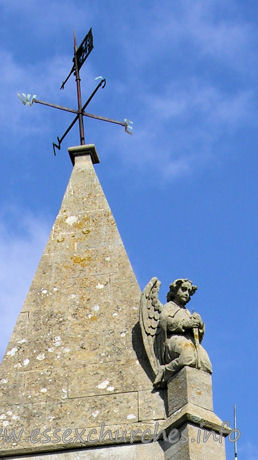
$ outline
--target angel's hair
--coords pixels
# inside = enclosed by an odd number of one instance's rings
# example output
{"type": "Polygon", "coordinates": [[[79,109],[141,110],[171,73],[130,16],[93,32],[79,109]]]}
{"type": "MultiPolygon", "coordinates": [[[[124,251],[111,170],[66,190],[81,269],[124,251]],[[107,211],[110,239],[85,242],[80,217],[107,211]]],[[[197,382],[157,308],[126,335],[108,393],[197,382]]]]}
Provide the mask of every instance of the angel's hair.
{"type": "Polygon", "coordinates": [[[185,282],[187,282],[191,284],[190,296],[192,296],[195,292],[197,290],[197,286],[193,285],[192,281],[191,281],[188,279],[178,279],[172,282],[169,287],[170,289],[168,293],[167,294],[167,300],[168,302],[174,300],[176,293],[180,286],[185,282]]]}

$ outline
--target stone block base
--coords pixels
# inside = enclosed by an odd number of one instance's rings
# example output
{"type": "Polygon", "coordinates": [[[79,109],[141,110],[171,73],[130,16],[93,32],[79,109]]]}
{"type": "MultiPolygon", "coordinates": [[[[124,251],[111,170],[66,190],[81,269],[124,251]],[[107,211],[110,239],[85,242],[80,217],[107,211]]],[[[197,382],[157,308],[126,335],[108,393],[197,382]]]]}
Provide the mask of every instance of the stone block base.
{"type": "Polygon", "coordinates": [[[199,426],[192,425],[192,424],[187,423],[182,426],[177,428],[180,433],[180,440],[174,444],[165,443],[166,447],[164,453],[164,459],[168,460],[226,460],[225,451],[225,445],[224,436],[219,434],[212,430],[204,429],[199,426]]]}
{"type": "Polygon", "coordinates": [[[194,368],[186,366],[173,376],[168,383],[167,397],[168,407],[168,415],[171,415],[186,404],[190,403],[211,411],[213,410],[212,391],[212,382],[210,374],[194,368]]]}

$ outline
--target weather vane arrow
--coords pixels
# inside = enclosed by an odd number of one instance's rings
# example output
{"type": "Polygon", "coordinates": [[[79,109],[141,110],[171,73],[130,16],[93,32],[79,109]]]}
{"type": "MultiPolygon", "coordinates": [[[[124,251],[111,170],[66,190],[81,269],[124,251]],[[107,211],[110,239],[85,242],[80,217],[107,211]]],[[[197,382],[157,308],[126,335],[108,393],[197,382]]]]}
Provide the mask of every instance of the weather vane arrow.
{"type": "Polygon", "coordinates": [[[106,79],[99,75],[95,80],[100,80],[97,86],[87,100],[84,105],[82,105],[80,81],[81,80],[79,71],[92,50],[93,48],[93,37],[92,30],[91,28],[84,38],[79,47],[77,47],[76,38],[74,32],[74,50],[73,65],[71,70],[59,89],[63,89],[70,76],[74,73],[76,82],[77,94],[77,99],[78,109],[73,109],[37,99],[36,95],[21,93],[17,93],[17,95],[23,104],[31,107],[33,103],[38,103],[46,106],[75,114],[77,114],[62,136],[57,138],[57,143],[53,143],[54,154],[56,155],[56,148],[60,150],[61,148],[61,144],[64,139],[76,122],[79,121],[80,144],[83,145],[85,144],[84,128],[83,117],[87,117],[123,126],[128,134],[132,134],[133,122],[125,118],[123,121],[119,121],[85,112],[85,110],[88,105],[97,92],[100,87],[104,88],[106,84],[106,79]]]}

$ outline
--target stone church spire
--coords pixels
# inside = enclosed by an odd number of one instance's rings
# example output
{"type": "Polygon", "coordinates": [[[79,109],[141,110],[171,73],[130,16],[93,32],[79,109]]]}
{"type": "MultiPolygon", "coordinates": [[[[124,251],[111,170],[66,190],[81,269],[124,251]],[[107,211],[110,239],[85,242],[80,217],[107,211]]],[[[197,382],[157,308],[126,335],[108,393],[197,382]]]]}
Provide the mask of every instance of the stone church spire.
{"type": "MultiPolygon", "coordinates": [[[[99,162],[94,145],[86,145],[68,149],[74,166],[61,206],[5,354],[0,369],[0,426],[8,436],[13,428],[18,435],[22,428],[23,433],[19,442],[6,442],[4,436],[0,437],[0,452],[34,452],[78,446],[81,442],[57,442],[52,435],[50,442],[42,434],[44,430],[49,429],[48,436],[59,428],[61,433],[66,429],[71,428],[75,439],[75,429],[99,427],[103,421],[106,427],[124,425],[136,426],[141,419],[164,418],[163,399],[156,415],[154,403],[140,411],[141,401],[149,398],[152,385],[139,363],[134,347],[139,337],[134,329],[138,319],[138,306],[140,290],[106,199],[94,170],[93,163],[99,162]],[[32,443],[30,437],[34,429],[40,430],[41,442],[32,443]]],[[[157,401],[157,394],[152,398],[157,401]]]]}

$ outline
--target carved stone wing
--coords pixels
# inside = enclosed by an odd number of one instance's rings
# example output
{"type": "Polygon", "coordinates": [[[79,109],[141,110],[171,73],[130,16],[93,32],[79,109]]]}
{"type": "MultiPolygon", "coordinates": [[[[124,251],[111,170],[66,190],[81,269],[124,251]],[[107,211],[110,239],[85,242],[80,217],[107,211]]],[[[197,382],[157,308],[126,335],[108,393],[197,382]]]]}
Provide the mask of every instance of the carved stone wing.
{"type": "Polygon", "coordinates": [[[161,353],[160,346],[161,342],[158,338],[160,333],[159,320],[160,314],[163,307],[162,303],[159,301],[158,297],[159,289],[161,284],[157,277],[153,277],[146,286],[141,294],[140,305],[140,324],[144,346],[151,366],[155,376],[159,373],[160,369],[161,353]]]}

